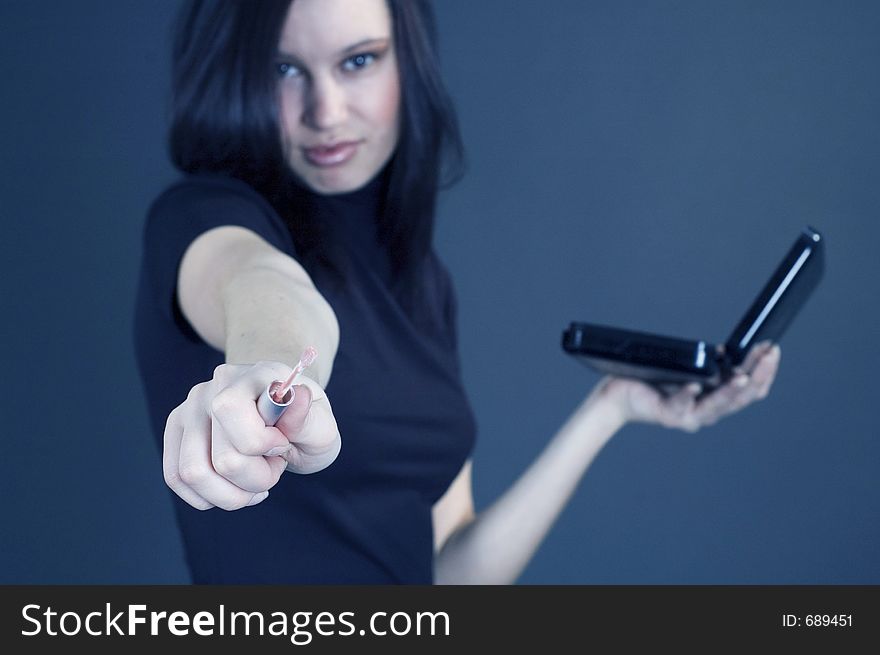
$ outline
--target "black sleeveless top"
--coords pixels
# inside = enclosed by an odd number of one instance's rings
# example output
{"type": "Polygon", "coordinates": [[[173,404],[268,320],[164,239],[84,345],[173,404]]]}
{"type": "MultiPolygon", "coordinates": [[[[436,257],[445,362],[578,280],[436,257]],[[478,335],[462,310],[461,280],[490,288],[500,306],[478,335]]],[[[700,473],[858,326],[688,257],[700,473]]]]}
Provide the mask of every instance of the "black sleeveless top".
{"type": "MultiPolygon", "coordinates": [[[[255,584],[430,584],[433,580],[432,505],[442,496],[472,451],[475,435],[473,416],[461,384],[455,333],[455,300],[448,273],[432,248],[420,276],[422,302],[417,313],[404,311],[391,291],[390,259],[377,234],[378,183],[376,179],[360,191],[329,197],[315,196],[314,201],[322,220],[328,220],[345,256],[346,285],[331,284],[330,273],[319,266],[308,271],[317,288],[332,307],[340,325],[340,343],[327,391],[342,438],[342,452],[329,468],[311,475],[284,473],[264,503],[232,512],[216,509],[197,511],[171,493],[194,583],[255,584]]],[[[223,354],[202,341],[180,312],[175,291],[179,262],[188,245],[202,232],[225,224],[248,228],[288,255],[298,258],[289,226],[256,191],[243,182],[223,176],[189,176],[164,191],[151,205],[145,225],[141,271],[135,309],[135,347],[153,431],[161,452],[166,417],[195,384],[210,379],[214,368],[225,361],[223,354]]]]}

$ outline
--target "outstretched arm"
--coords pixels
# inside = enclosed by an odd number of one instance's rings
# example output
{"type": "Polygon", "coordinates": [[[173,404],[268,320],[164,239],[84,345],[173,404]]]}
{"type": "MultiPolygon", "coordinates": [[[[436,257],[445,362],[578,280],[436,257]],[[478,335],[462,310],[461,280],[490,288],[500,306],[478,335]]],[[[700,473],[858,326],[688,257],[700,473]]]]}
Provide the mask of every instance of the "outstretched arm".
{"type": "Polygon", "coordinates": [[[285,470],[300,473],[314,473],[331,464],[341,449],[341,438],[324,388],[329,380],[339,338],[335,316],[302,267],[292,258],[274,248],[250,230],[235,226],[223,226],[201,234],[186,250],[178,273],[177,290],[182,312],[198,334],[210,345],[225,353],[226,363],[216,368],[211,379],[192,387],[187,398],[168,417],[164,434],[163,467],[166,483],[185,501],[199,510],[216,506],[230,510],[262,502],[285,470]],[[273,380],[285,380],[306,346],[315,346],[319,358],[309,370],[310,377],[302,376],[292,405],[275,426],[267,427],[257,412],[256,400],[273,380]]]}
{"type": "Polygon", "coordinates": [[[778,347],[765,344],[755,348],[743,370],[714,392],[698,400],[699,386],[687,386],[672,396],[664,397],[651,387],[636,381],[610,377],[604,378],[565,423],[534,462],[506,492],[485,510],[474,516],[469,479],[469,465],[435,506],[435,529],[440,535],[435,563],[435,582],[439,584],[511,584],[519,577],[572,495],[580,480],[603,446],[626,422],[649,422],[693,432],[766,396],[777,372],[780,354],[778,347]]]}

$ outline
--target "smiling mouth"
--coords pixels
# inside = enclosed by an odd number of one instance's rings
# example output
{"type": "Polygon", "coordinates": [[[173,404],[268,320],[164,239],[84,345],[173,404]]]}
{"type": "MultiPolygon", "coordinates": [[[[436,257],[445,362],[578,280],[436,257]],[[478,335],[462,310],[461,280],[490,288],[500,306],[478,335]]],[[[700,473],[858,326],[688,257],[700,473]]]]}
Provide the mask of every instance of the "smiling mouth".
{"type": "Polygon", "coordinates": [[[347,162],[355,155],[360,144],[358,141],[347,141],[338,143],[328,146],[319,146],[302,149],[305,157],[308,162],[314,166],[323,168],[343,165],[347,162]]]}

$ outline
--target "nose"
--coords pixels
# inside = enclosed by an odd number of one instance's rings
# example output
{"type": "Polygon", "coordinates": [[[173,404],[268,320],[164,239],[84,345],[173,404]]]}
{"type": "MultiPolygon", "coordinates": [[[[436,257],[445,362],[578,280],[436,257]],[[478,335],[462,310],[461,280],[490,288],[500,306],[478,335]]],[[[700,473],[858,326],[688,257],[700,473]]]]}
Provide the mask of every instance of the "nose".
{"type": "Polygon", "coordinates": [[[314,129],[325,130],[334,128],[342,124],[346,120],[348,111],[346,94],[344,89],[332,78],[314,79],[310,87],[303,117],[303,122],[314,129]]]}

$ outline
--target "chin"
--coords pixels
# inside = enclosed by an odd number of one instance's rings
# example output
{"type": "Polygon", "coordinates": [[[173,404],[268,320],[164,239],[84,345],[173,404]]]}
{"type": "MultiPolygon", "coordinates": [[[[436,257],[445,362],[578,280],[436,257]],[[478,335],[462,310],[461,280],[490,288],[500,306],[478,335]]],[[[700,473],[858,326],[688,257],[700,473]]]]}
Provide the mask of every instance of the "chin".
{"type": "MultiPolygon", "coordinates": [[[[335,170],[333,174],[329,175],[324,172],[318,175],[314,175],[304,178],[311,190],[318,194],[325,195],[342,194],[357,191],[366,185],[375,175],[355,174],[337,174],[335,170]]],[[[337,173],[343,173],[341,170],[337,173]]]]}

